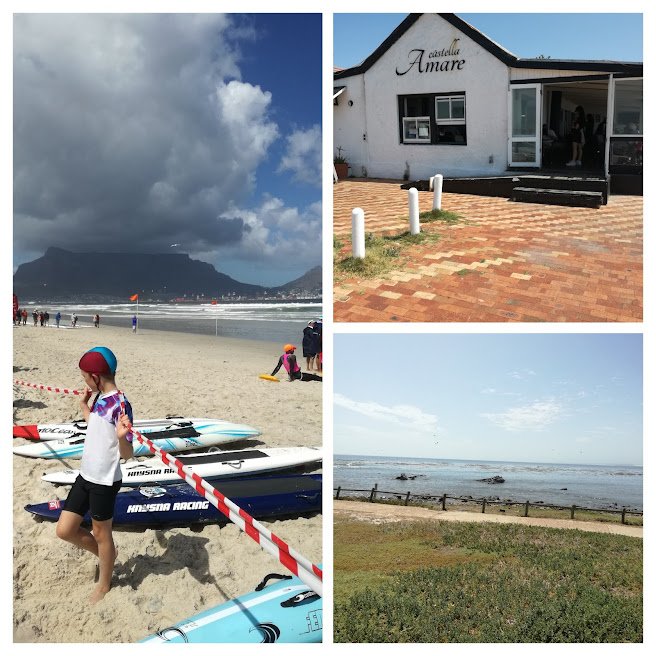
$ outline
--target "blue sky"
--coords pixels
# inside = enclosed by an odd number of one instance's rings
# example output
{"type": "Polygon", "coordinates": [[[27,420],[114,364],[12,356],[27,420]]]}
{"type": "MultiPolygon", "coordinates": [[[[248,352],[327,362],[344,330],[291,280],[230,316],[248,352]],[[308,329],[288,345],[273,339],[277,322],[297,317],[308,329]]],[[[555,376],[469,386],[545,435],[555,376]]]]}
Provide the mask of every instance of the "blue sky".
{"type": "Polygon", "coordinates": [[[75,251],[150,253],[183,252],[241,281],[274,286],[290,281],[321,262],[321,14],[60,14],[15,14],[13,22],[14,200],[14,266],[41,256],[50,245],[75,251]]]}
{"type": "MultiPolygon", "coordinates": [[[[542,55],[565,59],[604,59],[624,61],[642,61],[642,14],[470,14],[456,14],[518,57],[530,58],[542,55]]],[[[345,68],[356,65],[373,52],[408,14],[334,14],[334,65],[345,68]]]]}
{"type": "Polygon", "coordinates": [[[356,335],[336,334],[334,340],[335,363],[334,410],[334,452],[342,454],[430,457],[460,459],[599,464],[642,464],[642,335],[632,334],[428,334],[356,335]]]}

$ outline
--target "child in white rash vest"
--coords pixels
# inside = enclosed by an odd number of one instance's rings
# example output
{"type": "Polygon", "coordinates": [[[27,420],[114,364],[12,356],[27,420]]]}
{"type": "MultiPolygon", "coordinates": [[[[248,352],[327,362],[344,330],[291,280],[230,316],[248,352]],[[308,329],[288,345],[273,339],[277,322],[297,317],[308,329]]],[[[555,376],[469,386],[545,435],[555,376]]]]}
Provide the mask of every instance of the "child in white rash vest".
{"type": "Polygon", "coordinates": [[[95,347],[84,354],[78,364],[87,387],[80,401],[81,409],[88,424],[79,474],[70,491],[57,525],[56,533],[58,537],[92,553],[98,557],[99,572],[98,583],[90,598],[92,604],[101,600],[110,589],[112,574],[117,553],[112,534],[112,522],[116,496],[122,484],[120,464],[120,459],[127,460],[133,456],[132,436],[131,432],[133,417],[132,408],[123,394],[118,390],[115,380],[117,361],[111,350],[105,347],[95,347]],[[92,531],[80,526],[86,511],[91,513],[92,531]],[[98,393],[90,409],[88,403],[93,392],[98,393]]]}

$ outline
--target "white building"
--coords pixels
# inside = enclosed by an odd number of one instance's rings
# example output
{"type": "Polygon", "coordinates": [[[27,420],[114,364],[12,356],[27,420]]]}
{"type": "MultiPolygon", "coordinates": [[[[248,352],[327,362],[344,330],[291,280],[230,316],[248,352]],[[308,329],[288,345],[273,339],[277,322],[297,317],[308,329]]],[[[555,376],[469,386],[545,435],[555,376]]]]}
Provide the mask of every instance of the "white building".
{"type": "Polygon", "coordinates": [[[642,106],[642,63],[518,58],[453,14],[410,14],[378,48],[358,66],[334,73],[334,145],[348,161],[350,176],[418,180],[440,173],[452,177],[500,176],[511,170],[565,170],[572,148],[569,140],[575,108],[581,107],[586,118],[584,156],[581,170],[610,177],[615,191],[630,190],[641,194],[643,113],[642,106]]]}

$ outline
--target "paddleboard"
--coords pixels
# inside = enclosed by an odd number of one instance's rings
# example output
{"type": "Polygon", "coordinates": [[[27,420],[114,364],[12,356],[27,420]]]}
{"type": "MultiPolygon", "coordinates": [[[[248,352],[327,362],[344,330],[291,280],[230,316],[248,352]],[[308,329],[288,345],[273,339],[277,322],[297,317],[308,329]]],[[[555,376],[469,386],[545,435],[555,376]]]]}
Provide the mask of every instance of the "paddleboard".
{"type": "MultiPolygon", "coordinates": [[[[241,477],[273,471],[305,466],[322,460],[322,450],[314,447],[287,447],[289,448],[250,449],[210,453],[202,453],[180,456],[176,458],[191,471],[208,480],[232,477],[241,477]]],[[[130,461],[121,465],[123,486],[135,487],[144,484],[178,482],[180,478],[176,470],[163,464],[157,456],[140,461],[130,461]]],[[[66,485],[72,484],[80,471],[76,469],[67,469],[44,474],[41,479],[55,484],[66,485]]]]}
{"type": "MultiPolygon", "coordinates": [[[[162,430],[154,427],[138,428],[139,431],[155,442],[157,446],[165,452],[178,452],[207,447],[215,446],[253,437],[262,434],[258,430],[246,425],[211,419],[193,419],[177,424],[171,424],[162,430]]],[[[85,441],[85,434],[65,439],[40,441],[13,448],[13,453],[20,456],[50,459],[81,459],[85,441]]],[[[150,451],[146,446],[134,441],[134,457],[150,455],[150,451]]]]}
{"type": "MultiPolygon", "coordinates": [[[[186,482],[162,486],[146,486],[120,493],[116,497],[112,526],[134,525],[153,526],[187,526],[198,523],[213,523],[226,524],[230,521],[186,482]]],[[[277,476],[226,480],[215,485],[221,492],[256,519],[269,519],[302,515],[321,512],[322,494],[322,476],[318,474],[277,476]]],[[[65,500],[56,499],[43,503],[26,505],[25,510],[45,520],[57,521],[65,505],[65,500]]],[[[87,524],[92,523],[88,512],[83,521],[87,524]]]]}
{"type": "Polygon", "coordinates": [[[189,643],[316,643],[322,641],[322,599],[297,577],[293,576],[274,583],[268,582],[268,575],[254,591],[214,607],[172,626],[163,628],[140,642],[145,643],[162,643],[166,642],[189,643]]]}
{"type": "Polygon", "coordinates": [[[259,377],[260,378],[264,380],[276,382],[280,382],[280,381],[277,377],[266,374],[260,374],[259,377]]]}
{"type": "MultiPolygon", "coordinates": [[[[219,427],[227,434],[232,427],[244,427],[241,425],[218,419],[196,418],[190,418],[178,416],[169,416],[159,419],[138,419],[134,421],[134,428],[145,434],[149,433],[149,439],[159,439],[167,437],[182,437],[182,432],[172,435],[165,431],[182,431],[182,429],[194,428],[198,431],[200,426],[211,423],[215,426],[216,431],[219,427]]],[[[61,440],[73,437],[86,437],[87,423],[82,420],[69,423],[57,424],[19,425],[13,425],[13,437],[27,439],[35,441],[61,440]]],[[[247,426],[250,431],[256,431],[245,435],[235,433],[240,437],[258,436],[261,432],[247,426]]]]}

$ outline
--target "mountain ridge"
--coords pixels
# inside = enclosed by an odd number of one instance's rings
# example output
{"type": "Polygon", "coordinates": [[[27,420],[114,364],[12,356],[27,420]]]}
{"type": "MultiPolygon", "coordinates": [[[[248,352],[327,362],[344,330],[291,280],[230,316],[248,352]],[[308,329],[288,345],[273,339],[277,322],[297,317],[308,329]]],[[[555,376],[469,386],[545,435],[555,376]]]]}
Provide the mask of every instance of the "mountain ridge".
{"type": "Polygon", "coordinates": [[[14,292],[21,298],[58,300],[85,297],[125,300],[129,296],[139,293],[142,300],[168,300],[181,297],[216,297],[235,296],[253,298],[274,294],[321,294],[321,266],[315,267],[298,278],[280,286],[268,287],[241,282],[219,271],[211,264],[193,259],[187,254],[180,253],[154,254],[74,252],[57,247],[49,247],[42,257],[18,266],[13,279],[14,292]]]}

